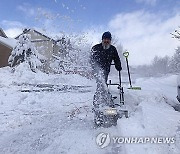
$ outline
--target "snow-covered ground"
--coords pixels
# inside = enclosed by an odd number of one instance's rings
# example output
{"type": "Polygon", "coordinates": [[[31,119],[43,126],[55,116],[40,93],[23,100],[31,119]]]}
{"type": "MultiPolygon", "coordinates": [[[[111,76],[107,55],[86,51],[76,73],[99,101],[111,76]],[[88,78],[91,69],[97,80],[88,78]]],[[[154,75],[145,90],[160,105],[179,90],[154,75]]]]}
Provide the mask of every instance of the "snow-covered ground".
{"type": "MultiPolygon", "coordinates": [[[[26,153],[30,154],[39,153],[47,154],[51,153],[78,154],[90,153],[107,154],[111,153],[134,154],[144,153],[153,154],[180,154],[180,113],[174,110],[172,105],[177,104],[176,97],[176,80],[177,76],[173,75],[159,78],[137,78],[135,85],[143,87],[141,91],[133,91],[127,89],[128,85],[124,83],[125,91],[125,99],[131,115],[128,119],[124,118],[118,120],[118,125],[110,128],[94,128],[93,121],[93,113],[91,112],[93,96],[96,86],[95,81],[87,79],[78,75],[66,75],[62,74],[58,75],[48,75],[41,72],[33,73],[20,67],[13,74],[10,68],[0,68],[0,144],[0,153],[18,153],[22,154],[26,153]],[[115,144],[111,143],[109,146],[102,149],[96,144],[96,136],[101,132],[108,133],[112,136],[135,137],[175,137],[176,140],[174,144],[115,144]],[[32,92],[20,92],[23,90],[29,90],[32,92]],[[53,87],[54,91],[47,91],[53,87]]],[[[118,95],[116,87],[110,87],[114,95],[118,95]]]]}

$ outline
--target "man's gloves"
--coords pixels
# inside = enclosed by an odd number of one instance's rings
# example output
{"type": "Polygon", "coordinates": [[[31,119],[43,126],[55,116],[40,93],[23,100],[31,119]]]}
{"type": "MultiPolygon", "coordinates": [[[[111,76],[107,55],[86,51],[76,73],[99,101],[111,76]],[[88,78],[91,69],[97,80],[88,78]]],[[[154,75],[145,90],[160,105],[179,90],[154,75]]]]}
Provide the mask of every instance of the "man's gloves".
{"type": "Polygon", "coordinates": [[[121,71],[122,69],[121,65],[118,71],[121,71]]]}
{"type": "Polygon", "coordinates": [[[116,71],[121,71],[122,69],[122,67],[120,66],[115,68],[118,70],[116,71]]]}

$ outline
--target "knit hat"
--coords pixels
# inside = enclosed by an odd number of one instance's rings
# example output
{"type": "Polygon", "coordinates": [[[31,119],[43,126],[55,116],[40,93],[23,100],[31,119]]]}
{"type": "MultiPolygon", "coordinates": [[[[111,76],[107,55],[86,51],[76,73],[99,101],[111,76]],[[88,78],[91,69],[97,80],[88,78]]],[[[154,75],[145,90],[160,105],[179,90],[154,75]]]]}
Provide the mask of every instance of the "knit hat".
{"type": "Polygon", "coordinates": [[[102,36],[102,40],[105,39],[110,39],[111,41],[112,37],[111,34],[108,30],[107,32],[104,32],[102,36]]]}

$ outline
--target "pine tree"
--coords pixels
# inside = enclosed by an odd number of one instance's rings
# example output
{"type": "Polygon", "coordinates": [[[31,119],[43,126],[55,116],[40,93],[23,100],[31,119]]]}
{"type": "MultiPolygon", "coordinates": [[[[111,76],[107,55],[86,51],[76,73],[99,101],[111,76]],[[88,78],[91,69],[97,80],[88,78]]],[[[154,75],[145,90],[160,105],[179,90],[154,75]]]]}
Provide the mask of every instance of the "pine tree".
{"type": "Polygon", "coordinates": [[[15,47],[11,53],[10,58],[9,56],[8,62],[11,67],[16,67],[14,66],[21,64],[19,63],[24,63],[28,64],[30,69],[34,72],[36,72],[37,67],[41,65],[41,61],[39,60],[38,55],[39,55],[37,50],[34,45],[31,41],[31,35],[29,34],[24,34],[20,36],[16,47],[15,47]]]}
{"type": "Polygon", "coordinates": [[[170,68],[172,73],[180,73],[180,48],[179,46],[176,50],[176,51],[171,60],[170,64],[170,68]]]}
{"type": "Polygon", "coordinates": [[[168,73],[169,63],[169,57],[167,56],[160,58],[162,57],[155,56],[153,60],[152,64],[151,68],[152,66],[152,72],[153,70],[154,74],[167,74],[168,73]]]}

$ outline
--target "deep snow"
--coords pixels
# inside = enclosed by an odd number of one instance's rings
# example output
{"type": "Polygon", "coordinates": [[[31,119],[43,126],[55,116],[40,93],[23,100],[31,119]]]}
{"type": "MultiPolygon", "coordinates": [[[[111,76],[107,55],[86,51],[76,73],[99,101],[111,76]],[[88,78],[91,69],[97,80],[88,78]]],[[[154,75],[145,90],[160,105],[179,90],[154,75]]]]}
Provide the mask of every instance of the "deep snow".
{"type": "MultiPolygon", "coordinates": [[[[176,100],[176,75],[172,75],[159,78],[137,78],[135,84],[135,85],[143,87],[141,91],[133,91],[127,89],[128,85],[124,83],[125,91],[125,98],[127,106],[130,112],[130,116],[128,119],[124,118],[118,120],[118,124],[116,127],[106,128],[94,128],[93,121],[93,113],[91,112],[93,96],[96,88],[95,80],[90,80],[78,75],[67,75],[63,74],[57,75],[50,74],[48,75],[41,72],[34,73],[24,69],[21,65],[17,70],[13,73],[9,67],[3,68],[0,69],[0,127],[0,153],[44,153],[67,153],[76,154],[92,153],[96,154],[113,153],[122,153],[137,154],[141,153],[156,154],[180,154],[180,113],[174,110],[173,105],[178,103],[176,100]],[[170,137],[175,136],[176,140],[175,144],[111,144],[103,149],[97,146],[96,141],[96,136],[101,132],[110,133],[111,136],[121,136],[128,137],[132,136],[141,137],[149,136],[155,137],[159,136],[170,137]],[[40,87],[33,87],[38,84],[43,84],[56,85],[56,87],[60,87],[64,85],[72,86],[87,86],[81,89],[71,89],[63,91],[43,92],[29,92],[31,93],[20,92],[24,89],[37,89],[40,87]]],[[[118,95],[118,91],[115,86],[110,88],[114,95],[118,95]]],[[[114,81],[118,81],[117,76],[110,76],[114,81]]],[[[123,72],[123,80],[125,81],[127,77],[123,72]]]]}

